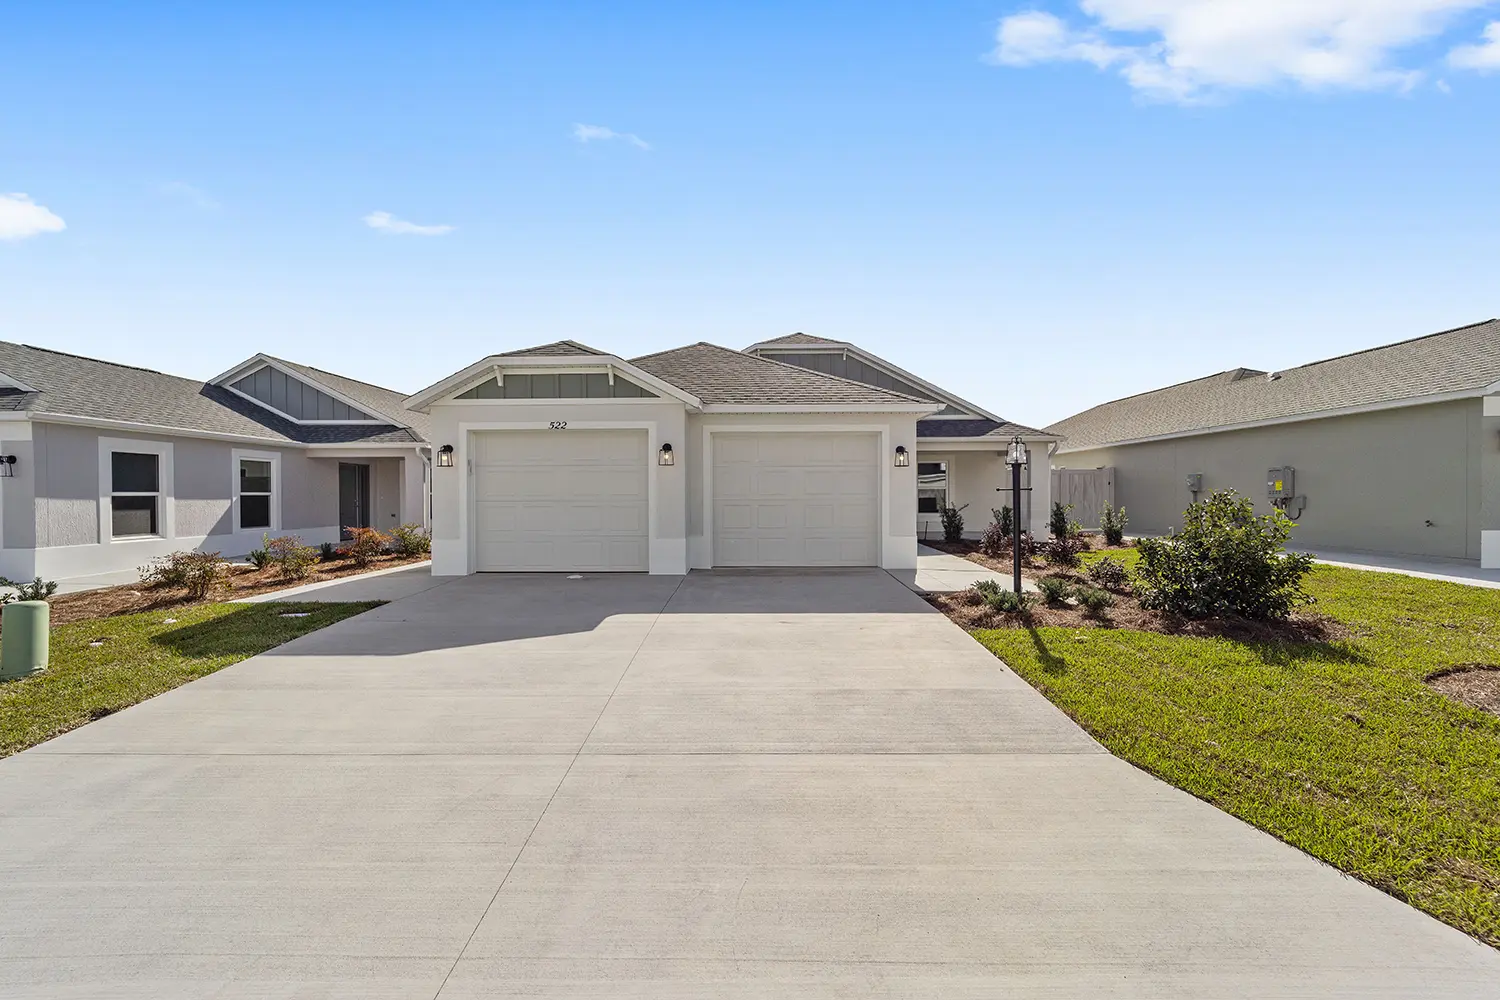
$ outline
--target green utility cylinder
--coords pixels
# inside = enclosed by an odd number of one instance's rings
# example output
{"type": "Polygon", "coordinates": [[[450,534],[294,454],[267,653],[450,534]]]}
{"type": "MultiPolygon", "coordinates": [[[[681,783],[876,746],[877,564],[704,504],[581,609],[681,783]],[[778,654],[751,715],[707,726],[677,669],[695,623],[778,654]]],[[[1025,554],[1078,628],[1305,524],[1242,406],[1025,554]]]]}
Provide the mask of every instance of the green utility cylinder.
{"type": "Polygon", "coordinates": [[[23,601],[6,604],[0,614],[0,680],[11,680],[25,677],[45,669],[49,659],[49,604],[44,601],[23,601]]]}

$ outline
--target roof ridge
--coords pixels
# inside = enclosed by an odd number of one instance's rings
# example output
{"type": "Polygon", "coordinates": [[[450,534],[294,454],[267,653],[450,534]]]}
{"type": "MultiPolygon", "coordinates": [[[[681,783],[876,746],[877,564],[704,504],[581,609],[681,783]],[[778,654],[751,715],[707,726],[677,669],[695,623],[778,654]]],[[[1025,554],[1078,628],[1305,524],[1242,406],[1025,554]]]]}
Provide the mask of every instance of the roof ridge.
{"type": "Polygon", "coordinates": [[[1390,349],[1495,323],[1500,320],[1492,318],[1410,338],[1309,362],[1286,369],[1280,369],[1281,372],[1293,371],[1380,351],[1390,349]]]}
{"type": "Polygon", "coordinates": [[[1252,369],[1240,368],[1221,371],[1148,390],[1135,393],[1098,403],[1085,410],[1055,422],[1048,427],[1055,426],[1066,420],[1118,403],[1140,398],[1198,383],[1215,379],[1241,371],[1248,371],[1252,369]]]}

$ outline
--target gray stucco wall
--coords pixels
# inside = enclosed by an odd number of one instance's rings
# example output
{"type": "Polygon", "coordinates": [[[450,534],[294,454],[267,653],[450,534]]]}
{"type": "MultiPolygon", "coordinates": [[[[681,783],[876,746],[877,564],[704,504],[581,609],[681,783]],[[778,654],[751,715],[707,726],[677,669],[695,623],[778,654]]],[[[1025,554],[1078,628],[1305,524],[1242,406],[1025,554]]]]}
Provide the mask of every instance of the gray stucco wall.
{"type": "Polygon", "coordinates": [[[1480,449],[1496,447],[1495,433],[1484,434],[1481,401],[1472,399],[1126,446],[1056,454],[1054,467],[1078,469],[1115,466],[1116,503],[1126,507],[1132,533],[1158,534],[1178,525],[1192,497],[1185,483],[1189,473],[1203,473],[1203,496],[1230,487],[1253,499],[1260,514],[1271,510],[1266,494],[1266,472],[1273,467],[1294,466],[1296,491],[1308,500],[1293,536],[1293,546],[1466,559],[1478,559],[1483,496],[1496,497],[1500,483],[1482,484],[1480,449]]]}

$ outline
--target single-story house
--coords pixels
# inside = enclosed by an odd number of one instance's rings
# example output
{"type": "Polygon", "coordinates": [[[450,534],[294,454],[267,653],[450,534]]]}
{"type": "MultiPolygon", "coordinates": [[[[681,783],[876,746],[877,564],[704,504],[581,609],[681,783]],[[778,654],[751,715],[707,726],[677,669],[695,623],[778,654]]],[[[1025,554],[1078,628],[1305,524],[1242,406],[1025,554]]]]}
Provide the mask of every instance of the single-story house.
{"type": "Polygon", "coordinates": [[[260,354],[205,383],[124,365],[0,341],[0,575],[14,579],[78,577],[133,569],[167,552],[196,548],[240,556],[259,546],[264,535],[297,534],[310,544],[338,541],[346,527],[427,523],[428,417],[403,407],[404,394],[260,354]]]}
{"type": "Polygon", "coordinates": [[[1004,499],[996,490],[1010,481],[1002,456],[1016,435],[1027,442],[1038,468],[1026,521],[1039,531],[1046,524],[1047,452],[1056,435],[1011,424],[853,346],[798,334],[737,351],[703,342],[628,360],[569,340],[486,357],[405,400],[406,409],[426,415],[434,457],[432,484],[433,573],[452,576],[484,571],[643,571],[665,575],[718,566],[879,566],[894,569],[915,567],[919,535],[932,529],[941,503],[968,504],[976,529],[1004,499]]]}
{"type": "Polygon", "coordinates": [[[1228,487],[1254,498],[1263,512],[1277,505],[1297,520],[1293,544],[1301,548],[1478,560],[1484,568],[1500,568],[1500,320],[1492,320],[1277,372],[1241,368],[1096,406],[1046,428],[1063,439],[1054,450],[1053,467],[1068,470],[1113,469],[1114,501],[1127,509],[1132,533],[1164,533],[1180,523],[1182,512],[1194,499],[1228,487]]]}

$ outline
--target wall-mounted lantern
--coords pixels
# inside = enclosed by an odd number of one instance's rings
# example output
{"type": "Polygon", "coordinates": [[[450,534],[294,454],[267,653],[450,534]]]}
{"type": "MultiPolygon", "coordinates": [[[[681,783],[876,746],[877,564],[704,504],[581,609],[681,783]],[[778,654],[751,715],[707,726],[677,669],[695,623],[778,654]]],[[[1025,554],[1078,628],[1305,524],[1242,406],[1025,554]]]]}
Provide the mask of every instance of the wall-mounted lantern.
{"type": "Polygon", "coordinates": [[[659,466],[675,466],[675,457],[672,445],[669,443],[664,443],[659,450],[658,460],[659,466]]]}
{"type": "Polygon", "coordinates": [[[445,444],[439,448],[436,457],[436,466],[443,468],[449,468],[453,467],[454,461],[454,449],[452,445],[445,444]]]}
{"type": "Polygon", "coordinates": [[[15,455],[4,455],[0,457],[0,478],[9,478],[14,477],[15,473],[14,469],[17,459],[15,455]]]}
{"type": "Polygon", "coordinates": [[[908,467],[910,464],[910,454],[904,446],[898,445],[895,450],[894,461],[895,467],[908,467]]]}

